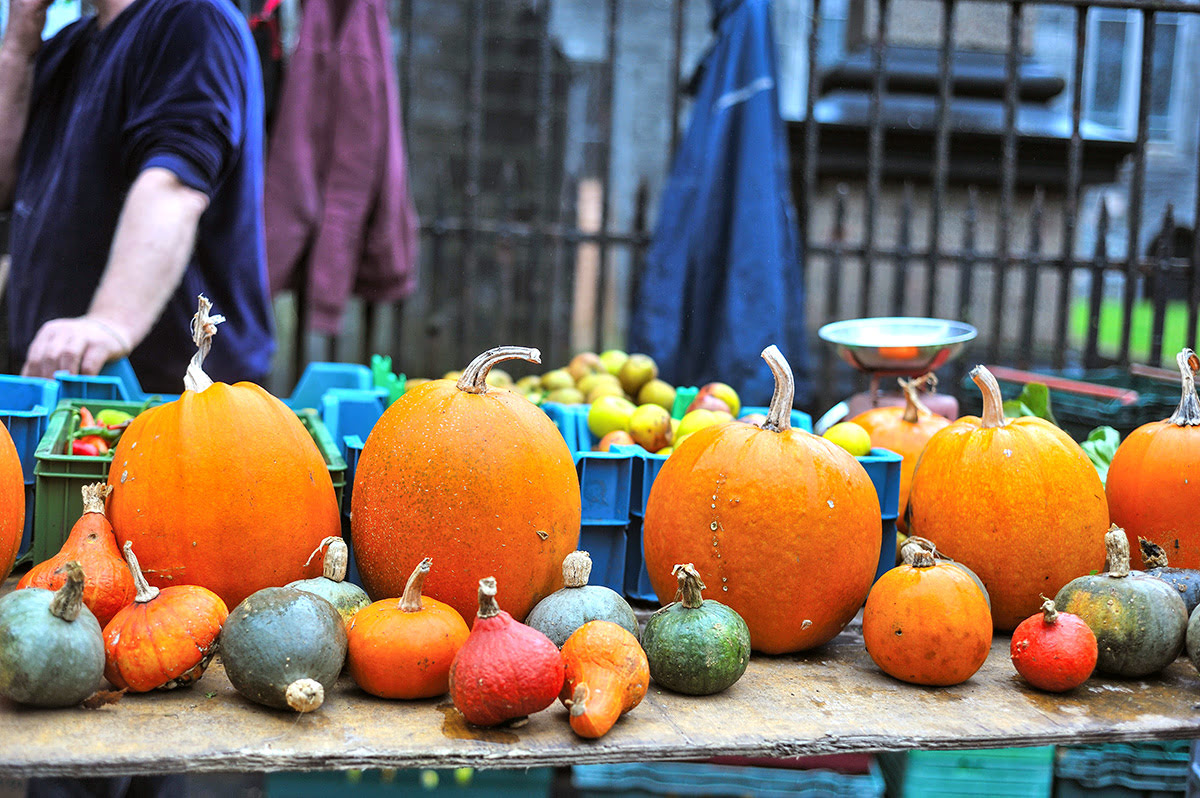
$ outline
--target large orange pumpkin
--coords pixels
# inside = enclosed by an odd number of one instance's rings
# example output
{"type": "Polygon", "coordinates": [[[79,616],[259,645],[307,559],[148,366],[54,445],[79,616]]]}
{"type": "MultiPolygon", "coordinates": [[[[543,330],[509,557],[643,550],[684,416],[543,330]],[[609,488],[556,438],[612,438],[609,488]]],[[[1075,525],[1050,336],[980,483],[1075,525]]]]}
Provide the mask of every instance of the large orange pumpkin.
{"type": "Polygon", "coordinates": [[[134,419],[116,447],[108,481],[113,488],[108,513],[119,542],[134,541],[147,580],[156,587],[193,584],[209,588],[231,608],[256,590],[320,575],[321,562],[304,565],[311,552],[328,536],[340,536],[340,523],[335,492],[322,455],[294,412],[258,385],[213,383],[201,368],[221,316],[209,317],[210,302],[202,297],[192,331],[199,349],[184,380],[186,389],[180,399],[142,412],[134,419]]]}
{"type": "Polygon", "coordinates": [[[561,562],[577,545],[581,519],[581,495],[573,459],[560,432],[543,412],[518,393],[486,385],[488,369],[502,360],[517,358],[540,362],[538,350],[503,346],[479,355],[456,382],[446,379],[427,382],[410,389],[391,405],[369,435],[359,459],[353,492],[352,533],[359,570],[365,587],[374,600],[400,595],[406,586],[408,564],[430,554],[439,564],[424,584],[424,594],[450,605],[473,624],[480,578],[494,576],[505,585],[506,607],[520,621],[538,601],[562,586],[561,562]]]}
{"type": "Polygon", "coordinates": [[[12,570],[22,538],[26,511],[24,484],[21,463],[13,441],[5,425],[0,422],[0,581],[4,580],[12,570]]]}
{"type": "Polygon", "coordinates": [[[678,587],[671,567],[677,562],[693,562],[709,579],[713,597],[740,613],[749,628],[752,648],[767,653],[799,651],[820,645],[835,637],[861,607],[873,582],[881,546],[881,514],[877,495],[865,470],[847,451],[824,439],[789,426],[794,384],[789,365],[773,345],[762,352],[777,381],[768,416],[762,427],[732,422],[710,426],[693,433],[665,462],[651,489],[644,524],[644,555],[651,582],[661,603],[670,602],[678,587]]]}
{"type": "Polygon", "coordinates": [[[1200,569],[1200,407],[1194,379],[1200,362],[1193,350],[1185,349],[1176,357],[1184,381],[1180,406],[1169,419],[1145,424],[1131,432],[1118,449],[1109,468],[1106,488],[1111,520],[1126,530],[1135,569],[1142,567],[1142,556],[1136,539],[1140,536],[1157,544],[1165,550],[1173,567],[1200,569]]]}
{"type": "Polygon", "coordinates": [[[978,365],[970,374],[983,393],[983,417],[965,416],[932,436],[915,470],[910,492],[910,532],[937,541],[938,548],[979,575],[991,597],[993,623],[998,630],[1010,631],[1042,605],[1041,594],[1051,595],[1074,578],[1104,566],[1108,511],[1103,488],[1096,471],[1080,447],[1063,430],[1037,417],[1004,418],[999,384],[986,368],[978,365]]]}
{"type": "Polygon", "coordinates": [[[862,427],[869,433],[872,445],[892,451],[902,456],[900,478],[897,526],[902,532],[908,531],[905,516],[912,476],[919,458],[928,440],[938,431],[951,423],[946,417],[931,412],[920,400],[916,390],[919,383],[936,384],[936,377],[931,373],[914,380],[902,379],[898,381],[905,395],[905,405],[874,408],[858,415],[851,420],[862,427]]]}

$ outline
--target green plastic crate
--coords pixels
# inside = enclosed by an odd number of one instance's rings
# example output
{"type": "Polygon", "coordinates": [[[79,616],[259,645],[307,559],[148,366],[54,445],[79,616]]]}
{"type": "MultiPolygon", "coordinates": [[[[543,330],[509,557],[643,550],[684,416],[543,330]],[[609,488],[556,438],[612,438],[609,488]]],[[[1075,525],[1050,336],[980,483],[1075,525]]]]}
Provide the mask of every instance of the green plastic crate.
{"type": "Polygon", "coordinates": [[[1091,795],[1107,798],[1165,798],[1169,796],[1181,796],[1186,792],[1191,756],[1189,740],[1060,747],[1057,751],[1055,773],[1055,798],[1069,798],[1091,795]]]}
{"type": "Polygon", "coordinates": [[[882,754],[878,757],[890,795],[916,798],[920,796],[994,796],[1038,798],[1050,798],[1054,775],[1054,746],[1029,748],[989,749],[954,751],[915,751],[882,754]]]}
{"type": "MultiPolygon", "coordinates": [[[[145,406],[138,402],[70,399],[61,401],[50,417],[46,431],[35,452],[36,464],[34,471],[36,481],[32,557],[35,564],[44,561],[58,552],[82,511],[82,486],[99,481],[107,481],[112,456],[91,457],[64,454],[70,410],[85,406],[94,413],[108,408],[135,414],[145,406]]],[[[340,509],[345,480],[346,464],[316,411],[312,409],[302,409],[295,412],[316,443],[327,465],[340,509]]]]}

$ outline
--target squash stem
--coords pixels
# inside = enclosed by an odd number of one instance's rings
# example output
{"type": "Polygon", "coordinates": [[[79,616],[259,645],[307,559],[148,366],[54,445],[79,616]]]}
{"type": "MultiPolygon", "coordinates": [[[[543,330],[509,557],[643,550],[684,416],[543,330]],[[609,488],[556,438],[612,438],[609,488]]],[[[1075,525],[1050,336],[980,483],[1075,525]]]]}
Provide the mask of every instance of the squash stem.
{"type": "Polygon", "coordinates": [[[160,592],[158,588],[149,584],[144,576],[132,547],[132,541],[126,541],[123,547],[123,553],[134,580],[136,590],[135,603],[146,603],[156,598],[160,592]]]}
{"type": "Polygon", "coordinates": [[[82,598],[84,587],[84,572],[77,561],[71,560],[59,569],[66,572],[66,580],[61,588],[56,591],[50,605],[49,610],[51,614],[67,622],[74,622],[80,613],[82,606],[82,598]]]}
{"type": "Polygon", "coordinates": [[[1058,613],[1054,601],[1044,596],[1040,596],[1043,600],[1042,610],[1044,615],[1044,623],[1049,624],[1056,624],[1058,617],[1058,613]]]}
{"type": "Polygon", "coordinates": [[[344,582],[348,566],[348,547],[343,539],[338,536],[327,536],[321,541],[305,563],[305,568],[309,565],[314,557],[325,547],[325,552],[322,563],[324,577],[335,582],[344,582]]]}
{"type": "Polygon", "coordinates": [[[105,500],[113,489],[105,483],[93,483],[82,487],[83,507],[83,514],[94,513],[105,514],[105,500]]]}
{"type": "Polygon", "coordinates": [[[501,361],[513,359],[523,359],[537,364],[541,363],[540,351],[534,348],[515,346],[501,346],[486,351],[475,358],[463,371],[457,383],[457,388],[468,393],[481,394],[486,393],[489,388],[486,382],[487,375],[491,368],[501,361]]]}
{"type": "Polygon", "coordinates": [[[497,588],[496,580],[492,576],[479,580],[478,598],[479,608],[476,616],[481,619],[485,619],[493,617],[499,614],[500,610],[495,599],[497,588]]]}
{"type": "Polygon", "coordinates": [[[937,386],[937,377],[930,372],[920,377],[909,379],[899,378],[898,382],[904,394],[906,403],[902,418],[906,423],[915,424],[922,418],[932,414],[919,398],[918,390],[920,386],[937,386]]]}
{"type": "Polygon", "coordinates": [[[794,399],[794,378],[790,366],[776,345],[772,344],[762,351],[761,356],[767,363],[774,377],[775,385],[766,421],[762,425],[763,429],[780,432],[790,429],[791,411],[794,399]]]}
{"type": "Polygon", "coordinates": [[[920,548],[913,552],[910,566],[916,568],[931,568],[937,563],[933,551],[922,548],[920,548]]]}
{"type": "Polygon", "coordinates": [[[575,686],[570,705],[570,713],[571,717],[577,717],[583,715],[587,710],[586,702],[590,695],[590,691],[587,683],[580,683],[575,686]]]}
{"type": "Polygon", "coordinates": [[[674,565],[673,573],[678,579],[678,599],[686,608],[695,609],[701,607],[703,602],[701,591],[706,587],[692,563],[674,565]]]}
{"type": "Polygon", "coordinates": [[[415,568],[408,580],[398,607],[405,612],[419,612],[422,608],[422,592],[425,579],[431,568],[432,559],[427,557],[422,560],[415,568]]]}
{"type": "Polygon", "coordinates": [[[316,710],[323,704],[324,696],[324,689],[320,682],[309,678],[303,678],[289,684],[285,692],[285,699],[289,707],[300,713],[306,713],[316,710]]]}
{"type": "Polygon", "coordinates": [[[1105,536],[1106,558],[1106,575],[1115,578],[1123,578],[1128,576],[1130,572],[1130,556],[1128,540],[1125,531],[1113,523],[1105,536]]]}
{"type": "Polygon", "coordinates": [[[184,378],[185,391],[201,392],[213,384],[212,379],[203,371],[203,362],[211,349],[212,339],[215,336],[218,324],[225,321],[224,316],[208,314],[213,304],[202,294],[198,299],[198,310],[191,322],[191,329],[193,340],[197,347],[197,351],[193,356],[187,368],[184,378]]]}
{"type": "Polygon", "coordinates": [[[985,366],[979,365],[971,370],[970,375],[971,379],[981,390],[983,401],[982,428],[996,428],[1004,426],[1006,422],[1003,412],[1003,400],[997,380],[985,366]]]}
{"type": "Polygon", "coordinates": [[[1139,545],[1141,552],[1144,565],[1146,569],[1168,567],[1168,559],[1165,550],[1154,542],[1150,541],[1143,537],[1139,537],[1139,545]]]}
{"type": "Polygon", "coordinates": [[[585,551],[574,551],[567,555],[563,562],[563,568],[564,586],[568,588],[577,588],[587,586],[592,566],[589,553],[585,551]]]}
{"type": "Polygon", "coordinates": [[[1200,399],[1197,395],[1195,383],[1196,370],[1200,370],[1200,361],[1195,352],[1188,348],[1184,348],[1177,356],[1177,362],[1182,376],[1182,395],[1180,405],[1168,420],[1172,424],[1178,426],[1200,426],[1200,399]]]}

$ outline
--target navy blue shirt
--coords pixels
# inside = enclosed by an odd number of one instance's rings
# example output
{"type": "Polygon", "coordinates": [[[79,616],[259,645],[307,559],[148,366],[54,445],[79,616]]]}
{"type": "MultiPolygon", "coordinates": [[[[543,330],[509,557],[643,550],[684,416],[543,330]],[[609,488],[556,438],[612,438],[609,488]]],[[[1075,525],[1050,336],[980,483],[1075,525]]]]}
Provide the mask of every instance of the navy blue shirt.
{"type": "Polygon", "coordinates": [[[211,202],[199,221],[195,249],[180,286],[148,336],[129,358],[145,390],[180,393],[187,362],[195,351],[189,328],[198,294],[205,294],[227,321],[220,326],[204,370],[216,380],[262,379],[268,373],[274,342],[266,274],[262,213],[263,169],[263,97],[259,63],[247,25],[228,0],[137,0],[101,30],[93,16],[74,22],[44,44],[36,62],[30,117],[24,138],[12,213],[10,293],[10,345],[14,362],[20,363],[40,326],[48,320],[85,314],[105,267],[125,196],[139,173],[149,167],[166,167],[188,186],[206,194],[211,202]]]}

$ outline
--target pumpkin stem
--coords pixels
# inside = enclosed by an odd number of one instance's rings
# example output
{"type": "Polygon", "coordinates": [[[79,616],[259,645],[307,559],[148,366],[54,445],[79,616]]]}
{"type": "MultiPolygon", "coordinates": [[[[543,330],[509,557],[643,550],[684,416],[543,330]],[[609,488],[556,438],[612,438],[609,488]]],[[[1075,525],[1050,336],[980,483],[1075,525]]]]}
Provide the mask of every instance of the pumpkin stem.
{"type": "Polygon", "coordinates": [[[94,513],[105,514],[105,500],[112,491],[112,487],[105,483],[93,483],[82,487],[83,507],[83,514],[94,513]]]}
{"type": "Polygon", "coordinates": [[[577,717],[585,714],[587,710],[586,703],[591,694],[587,683],[581,682],[575,686],[572,697],[569,703],[570,713],[570,717],[577,717]]]}
{"type": "Polygon", "coordinates": [[[1188,348],[1184,348],[1177,356],[1177,361],[1182,377],[1182,396],[1180,404],[1168,421],[1177,426],[1200,426],[1200,399],[1197,395],[1195,384],[1196,373],[1200,368],[1200,361],[1195,352],[1188,348]]]}
{"type": "Polygon", "coordinates": [[[304,678],[291,683],[285,691],[285,699],[289,707],[300,713],[306,713],[316,710],[323,704],[324,696],[324,689],[320,682],[308,678],[304,678]]]}
{"type": "Polygon", "coordinates": [[[1144,538],[1139,536],[1139,545],[1141,552],[1144,565],[1146,569],[1155,568],[1162,568],[1168,566],[1168,559],[1165,550],[1157,544],[1144,538]]]}
{"type": "Polygon", "coordinates": [[[762,351],[761,356],[767,363],[774,377],[775,385],[766,421],[762,425],[762,429],[781,432],[791,429],[791,411],[794,399],[794,378],[790,366],[776,345],[772,344],[762,351]]]}
{"type": "Polygon", "coordinates": [[[934,552],[926,549],[918,549],[913,552],[912,556],[911,567],[918,568],[928,568],[933,567],[936,563],[934,552]]]}
{"type": "Polygon", "coordinates": [[[902,418],[906,423],[915,424],[920,419],[932,415],[931,411],[922,403],[919,397],[918,389],[923,386],[935,387],[937,383],[937,377],[931,372],[916,378],[910,379],[899,378],[898,382],[905,396],[906,403],[902,418]]]}
{"type": "Polygon", "coordinates": [[[540,351],[534,348],[515,346],[501,346],[486,351],[475,358],[463,371],[457,383],[457,389],[476,394],[486,393],[489,389],[485,379],[491,368],[501,361],[513,359],[523,359],[537,364],[541,363],[540,351]]]}
{"type": "Polygon", "coordinates": [[[123,553],[134,580],[136,590],[135,603],[146,603],[156,598],[160,593],[159,588],[149,585],[144,576],[132,547],[132,541],[126,541],[123,547],[123,553]]]}
{"type": "Polygon", "coordinates": [[[563,573],[565,588],[577,588],[587,586],[592,566],[589,553],[585,551],[574,551],[567,555],[563,562],[563,573]]]}
{"type": "Polygon", "coordinates": [[[1006,422],[1003,412],[1003,399],[997,380],[985,366],[979,364],[970,371],[971,380],[981,389],[983,400],[982,428],[997,428],[1003,426],[1006,422]]]}
{"type": "Polygon", "coordinates": [[[72,560],[66,563],[58,570],[66,572],[66,581],[55,593],[49,608],[51,614],[67,622],[72,622],[76,620],[81,611],[84,586],[84,572],[77,561],[72,560]]]}
{"type": "Polygon", "coordinates": [[[323,560],[323,577],[336,582],[344,582],[348,566],[348,546],[340,536],[328,536],[321,541],[305,563],[305,568],[310,564],[313,558],[327,546],[323,560]]]}
{"type": "Polygon", "coordinates": [[[934,543],[928,539],[914,535],[907,538],[901,547],[901,555],[902,563],[906,565],[912,565],[916,553],[923,550],[931,553],[935,558],[940,556],[937,551],[934,543]]]}
{"type": "Polygon", "coordinates": [[[1043,601],[1042,610],[1044,614],[1044,623],[1049,624],[1056,624],[1058,617],[1058,613],[1054,601],[1041,594],[1043,601]]]}
{"type": "Polygon", "coordinates": [[[496,616],[500,611],[495,598],[497,591],[497,585],[494,577],[489,577],[479,580],[478,598],[479,608],[476,616],[481,619],[486,619],[496,616]]]}
{"type": "Polygon", "coordinates": [[[1127,577],[1130,572],[1130,555],[1128,541],[1125,531],[1113,523],[1105,536],[1106,558],[1106,572],[1109,577],[1120,578],[1127,577]]]}
{"type": "Polygon", "coordinates": [[[198,310],[191,322],[192,337],[197,349],[188,366],[184,378],[185,390],[201,392],[213,384],[211,379],[203,370],[203,362],[211,349],[212,339],[215,335],[218,324],[225,321],[224,316],[208,314],[213,304],[201,294],[198,299],[198,310]]]}
{"type": "Polygon", "coordinates": [[[432,560],[427,557],[422,560],[415,568],[408,580],[398,607],[405,612],[419,612],[422,608],[422,590],[426,576],[430,571],[432,560]]]}
{"type": "Polygon", "coordinates": [[[686,607],[693,609],[701,607],[703,602],[701,592],[706,586],[702,581],[699,574],[692,563],[676,564],[671,572],[677,577],[678,583],[677,599],[686,607]]]}

